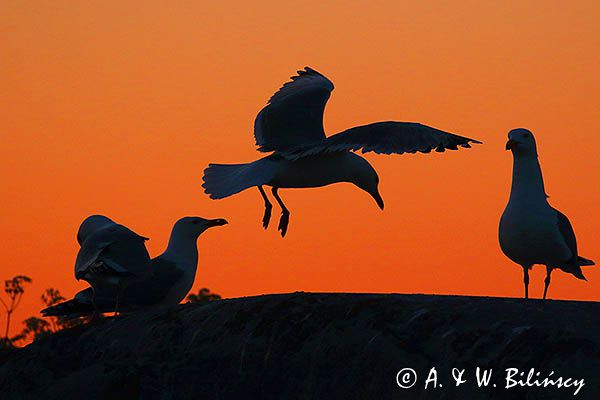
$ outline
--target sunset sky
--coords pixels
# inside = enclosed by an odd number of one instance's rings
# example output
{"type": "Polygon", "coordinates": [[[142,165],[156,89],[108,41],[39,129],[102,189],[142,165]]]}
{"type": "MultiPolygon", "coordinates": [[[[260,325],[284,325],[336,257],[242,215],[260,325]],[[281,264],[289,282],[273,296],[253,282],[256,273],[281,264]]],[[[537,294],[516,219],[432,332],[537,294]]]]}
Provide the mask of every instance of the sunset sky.
{"type": "MultiPolygon", "coordinates": [[[[509,129],[526,126],[535,134],[550,203],[568,215],[576,231],[580,254],[599,262],[600,202],[600,25],[599,1],[454,1],[369,1],[348,2],[214,1],[165,2],[153,1],[4,1],[0,7],[2,19],[0,74],[0,188],[0,281],[21,273],[34,278],[13,321],[13,334],[21,329],[21,321],[40,310],[42,290],[53,286],[69,297],[87,285],[74,279],[77,228],[86,215],[102,213],[152,239],[147,243],[152,256],[162,253],[173,223],[184,215],[228,218],[230,225],[210,230],[199,239],[200,259],[194,290],[205,286],[227,297],[298,291],[423,293],[522,297],[522,270],[502,255],[497,238],[498,221],[509,195],[512,156],[503,149],[509,129]],[[220,201],[210,200],[201,189],[202,171],[209,162],[246,162],[258,158],[252,133],[254,117],[270,97],[298,69],[309,65],[330,78],[336,86],[325,112],[325,131],[331,134],[356,125],[385,120],[415,121],[484,141],[470,150],[422,155],[365,155],[381,176],[380,190],[387,206],[382,213],[368,195],[349,184],[279,192],[291,211],[290,231],[283,240],[276,231],[278,208],[268,232],[261,228],[263,204],[256,188],[220,201]]],[[[588,283],[556,270],[548,294],[553,299],[600,300],[600,273],[597,266],[584,268],[588,283]]],[[[545,268],[535,267],[529,294],[541,298],[545,268]]]]}

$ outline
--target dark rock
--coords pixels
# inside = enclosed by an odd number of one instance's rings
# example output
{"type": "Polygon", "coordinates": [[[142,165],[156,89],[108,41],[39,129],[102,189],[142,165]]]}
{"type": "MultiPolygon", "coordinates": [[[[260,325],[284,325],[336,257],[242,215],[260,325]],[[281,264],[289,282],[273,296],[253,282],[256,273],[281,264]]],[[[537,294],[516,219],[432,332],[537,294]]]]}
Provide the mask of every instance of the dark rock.
{"type": "Polygon", "coordinates": [[[63,331],[21,349],[0,354],[0,399],[202,399],[560,399],[573,397],[576,387],[506,387],[506,368],[517,368],[526,375],[532,367],[540,381],[554,371],[552,378],[585,379],[585,384],[576,397],[580,399],[600,399],[600,303],[446,296],[293,293],[214,301],[205,305],[188,304],[166,309],[150,310],[102,320],[90,325],[63,331]],[[401,389],[396,382],[396,375],[402,368],[413,368],[418,374],[418,382],[411,389],[401,389]],[[475,377],[476,367],[494,370],[489,387],[478,388],[475,377]],[[438,374],[438,387],[425,389],[426,376],[434,366],[438,374]],[[466,369],[463,377],[467,382],[456,388],[451,368],[466,369]]]}

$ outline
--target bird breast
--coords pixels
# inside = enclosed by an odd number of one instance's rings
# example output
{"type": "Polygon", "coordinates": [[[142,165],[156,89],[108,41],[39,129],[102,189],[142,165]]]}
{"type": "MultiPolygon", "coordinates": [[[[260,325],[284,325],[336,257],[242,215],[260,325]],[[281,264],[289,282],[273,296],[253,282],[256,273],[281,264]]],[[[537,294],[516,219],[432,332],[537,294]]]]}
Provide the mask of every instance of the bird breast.
{"type": "Polygon", "coordinates": [[[564,242],[558,228],[555,212],[549,207],[542,207],[535,209],[528,207],[519,207],[509,203],[500,220],[499,233],[499,240],[501,248],[504,254],[513,261],[522,265],[542,264],[555,266],[570,258],[570,251],[564,242]]]}
{"type": "Polygon", "coordinates": [[[319,187],[339,182],[345,182],[349,181],[348,173],[352,170],[346,153],[332,153],[300,158],[294,161],[282,159],[277,161],[278,165],[277,171],[272,182],[269,183],[273,186],[283,188],[302,188],[319,187]]]}

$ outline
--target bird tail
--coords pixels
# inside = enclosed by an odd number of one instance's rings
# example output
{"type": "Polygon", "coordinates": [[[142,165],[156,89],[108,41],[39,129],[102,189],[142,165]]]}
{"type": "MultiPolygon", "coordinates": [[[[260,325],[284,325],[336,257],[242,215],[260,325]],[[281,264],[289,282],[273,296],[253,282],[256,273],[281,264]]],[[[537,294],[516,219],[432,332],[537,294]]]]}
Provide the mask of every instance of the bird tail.
{"type": "Polygon", "coordinates": [[[45,317],[60,317],[66,319],[71,319],[83,316],[94,314],[98,312],[101,313],[114,311],[115,307],[116,298],[101,298],[97,297],[93,302],[93,290],[91,287],[83,290],[77,293],[74,298],[46,308],[39,312],[45,317]]]}
{"type": "Polygon", "coordinates": [[[579,279],[588,281],[583,274],[581,267],[584,266],[592,266],[596,264],[593,261],[577,255],[576,263],[572,264],[562,271],[570,273],[579,279]]]}
{"type": "Polygon", "coordinates": [[[587,280],[583,274],[581,269],[578,265],[575,269],[570,271],[570,273],[576,277],[576,278],[587,281],[587,280]]]}
{"type": "Polygon", "coordinates": [[[75,298],[44,309],[39,312],[45,317],[63,317],[67,319],[75,318],[84,315],[88,315],[94,313],[94,307],[92,303],[83,302],[75,298]]]}
{"type": "Polygon", "coordinates": [[[273,171],[268,160],[262,159],[254,162],[243,164],[210,164],[204,171],[203,182],[202,186],[211,199],[221,199],[233,195],[251,187],[265,184],[271,179],[273,171]]]}
{"type": "Polygon", "coordinates": [[[594,266],[595,264],[595,262],[589,259],[579,256],[578,255],[578,260],[577,264],[580,266],[594,266]]]}

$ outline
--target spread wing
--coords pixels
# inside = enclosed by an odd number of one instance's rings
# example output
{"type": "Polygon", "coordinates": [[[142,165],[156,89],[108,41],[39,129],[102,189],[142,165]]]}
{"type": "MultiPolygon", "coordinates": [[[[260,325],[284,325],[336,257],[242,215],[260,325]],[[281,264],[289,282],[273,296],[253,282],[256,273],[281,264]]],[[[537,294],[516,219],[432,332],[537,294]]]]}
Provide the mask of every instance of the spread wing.
{"type": "Polygon", "coordinates": [[[148,266],[150,258],[144,243],[147,239],[137,234],[124,226],[117,224],[113,224],[96,232],[85,240],[77,256],[75,266],[75,275],[77,279],[86,279],[133,276],[142,277],[149,274],[148,266]]]}
{"type": "Polygon", "coordinates": [[[254,129],[255,140],[259,151],[267,152],[283,150],[309,143],[318,143],[326,138],[323,127],[323,116],[325,105],[334,87],[330,80],[318,72],[306,66],[305,69],[298,71],[298,75],[291,77],[292,81],[284,84],[270,99],[267,105],[260,111],[255,120],[254,129]]]}
{"type": "Polygon", "coordinates": [[[470,143],[482,143],[476,140],[446,132],[441,130],[417,123],[386,121],[352,128],[327,138],[321,143],[310,145],[304,145],[280,153],[286,158],[293,160],[317,154],[345,151],[355,151],[362,150],[363,153],[372,152],[379,154],[397,154],[421,152],[428,153],[432,150],[442,152],[446,150],[456,150],[460,147],[470,148],[470,143]]]}

